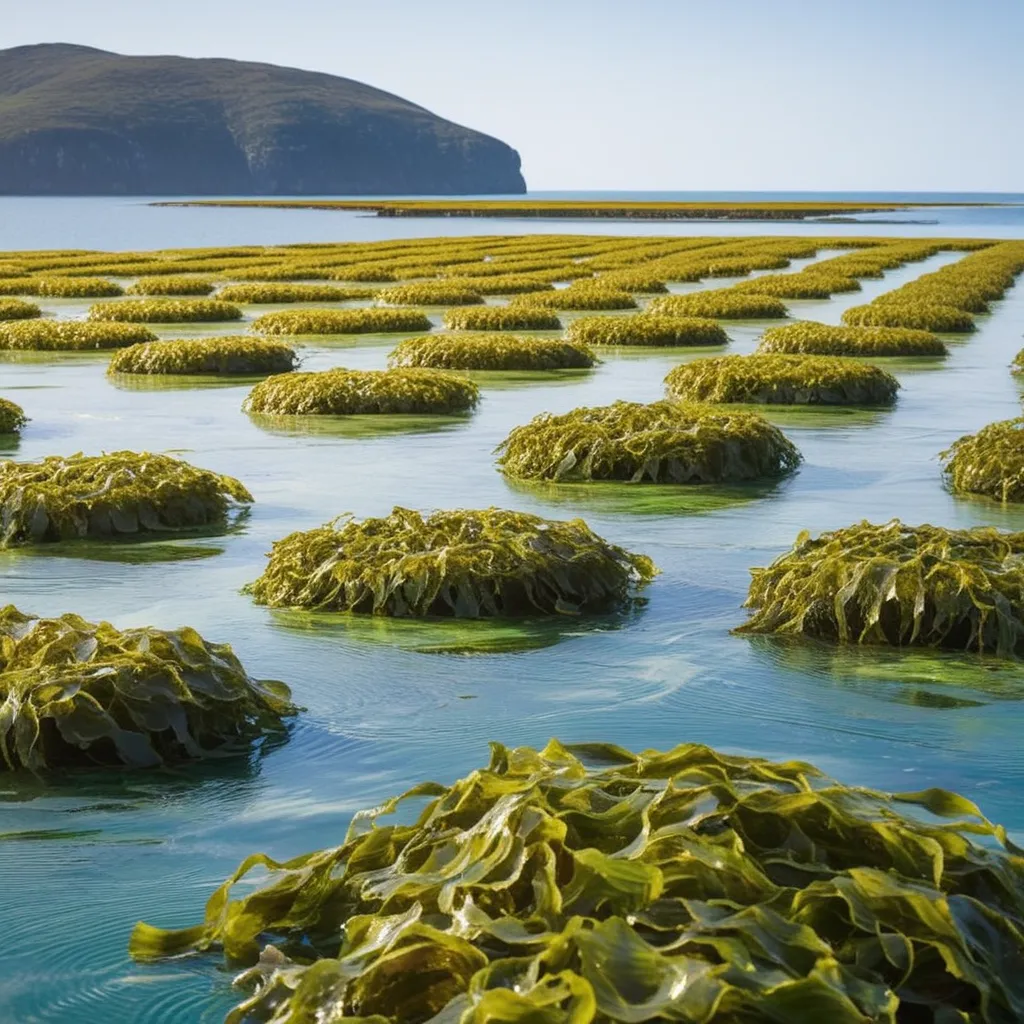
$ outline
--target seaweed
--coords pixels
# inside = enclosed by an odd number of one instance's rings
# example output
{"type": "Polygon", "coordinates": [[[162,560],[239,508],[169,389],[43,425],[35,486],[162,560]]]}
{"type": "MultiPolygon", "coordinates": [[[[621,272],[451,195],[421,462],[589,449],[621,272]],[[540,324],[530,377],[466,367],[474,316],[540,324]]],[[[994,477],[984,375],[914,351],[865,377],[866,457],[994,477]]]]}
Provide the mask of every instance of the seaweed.
{"type": "Polygon", "coordinates": [[[228,645],[210,643],[189,627],[167,632],[149,627],[120,630],[105,622],[93,624],[72,613],[51,619],[25,614],[10,605],[0,610],[0,769],[39,771],[98,765],[143,768],[250,750],[255,741],[286,732],[285,719],[298,712],[284,683],[250,678],[228,645]]]}
{"type": "Polygon", "coordinates": [[[251,503],[254,499],[238,480],[193,466],[169,455],[121,451],[97,456],[50,456],[38,462],[0,461],[0,548],[25,543],[41,543],[83,538],[109,538],[205,528],[224,528],[232,507],[251,503]]]}
{"type": "Polygon", "coordinates": [[[396,333],[429,331],[433,324],[421,310],[400,308],[354,308],[350,309],[304,309],[275,311],[259,316],[251,325],[254,331],[272,335],[333,335],[371,333],[396,333]]]}
{"type": "Polygon", "coordinates": [[[467,285],[465,286],[450,280],[436,280],[394,286],[377,292],[375,297],[382,303],[400,306],[406,305],[449,306],[479,305],[483,303],[482,293],[467,285]]]}
{"type": "MultiPolygon", "coordinates": [[[[502,274],[489,277],[477,277],[470,279],[463,279],[459,277],[449,277],[449,281],[471,289],[482,295],[515,295],[549,291],[553,290],[553,284],[546,280],[533,276],[522,274],[502,274]]],[[[461,266],[453,269],[461,270],[461,266]]]]}
{"type": "Polygon", "coordinates": [[[699,359],[673,368],[664,379],[669,397],[690,401],[732,403],[769,403],[809,405],[888,405],[894,402],[900,385],[887,371],[858,359],[811,355],[787,355],[768,353],[743,356],[727,356],[699,359]]]}
{"type": "Polygon", "coordinates": [[[812,538],[805,532],[798,537],[794,547],[767,567],[754,569],[746,607],[754,609],[751,619],[735,632],[798,635],[839,643],[884,644],[896,646],[927,646],[994,653],[1005,658],[1024,653],[1024,533],[1006,533],[987,527],[958,530],[928,525],[910,526],[894,520],[879,526],[866,521],[812,538]]]}
{"type": "Polygon", "coordinates": [[[449,310],[444,314],[443,321],[445,327],[451,330],[482,331],[513,330],[561,330],[561,321],[555,312],[539,308],[532,308],[520,305],[507,305],[457,308],[449,310]]]}
{"type": "Polygon", "coordinates": [[[971,314],[951,306],[929,304],[918,302],[890,300],[852,307],[842,313],[842,322],[850,326],[877,327],[899,327],[941,333],[971,333],[977,328],[971,314]]]}
{"type": "Polygon", "coordinates": [[[347,515],[311,531],[293,533],[274,544],[264,573],[247,588],[258,604],[395,616],[434,616],[464,618],[508,617],[605,612],[629,605],[635,589],[652,579],[657,571],[649,558],[627,552],[595,535],[582,520],[551,521],[526,513],[497,509],[436,511],[425,517],[417,511],[395,507],[388,517],[356,521],[347,515]]]}
{"type": "Polygon", "coordinates": [[[0,397],[0,435],[18,433],[25,425],[27,421],[24,411],[20,406],[12,401],[0,397]]]}
{"type": "Polygon", "coordinates": [[[773,319],[784,318],[789,315],[786,306],[774,296],[743,293],[728,288],[678,295],[670,295],[652,299],[647,312],[676,316],[699,317],[733,320],[744,319],[773,319]]]}
{"type": "Polygon", "coordinates": [[[43,319],[4,324],[0,324],[0,350],[51,351],[80,351],[114,349],[157,340],[157,335],[144,326],[138,324],[95,321],[91,322],[63,320],[43,319]]]}
{"type": "Polygon", "coordinates": [[[597,281],[589,280],[585,282],[578,281],[568,287],[548,292],[536,292],[515,297],[510,304],[514,307],[521,307],[571,311],[576,310],[629,310],[637,308],[637,302],[628,291],[609,287],[597,281]]]}
{"type": "Polygon", "coordinates": [[[259,375],[289,372],[298,365],[295,351],[284,343],[245,335],[190,339],[154,341],[123,348],[114,354],[108,366],[108,374],[259,375]]]}
{"type": "Polygon", "coordinates": [[[542,413],[528,424],[515,428],[496,450],[504,474],[517,479],[568,481],[614,480],[682,484],[735,482],[780,477],[793,471],[800,462],[800,453],[779,429],[754,412],[726,411],[714,407],[663,401],[647,405],[620,401],[608,406],[576,409],[561,415],[542,413]]]}
{"type": "Polygon", "coordinates": [[[448,786],[427,781],[354,817],[340,844],[280,862],[255,852],[210,896],[203,923],[176,931],[137,923],[128,949],[140,961],[220,950],[227,965],[251,965],[236,981],[247,992],[227,1017],[229,1024],[251,1021],[464,1021],[549,1022],[741,1021],[795,1024],[936,1021],[1004,1024],[1024,1018],[1024,983],[1018,968],[1024,955],[1024,870],[1018,848],[965,797],[940,789],[892,794],[841,784],[807,763],[725,755],[695,742],[637,754],[608,743],[567,746],[553,740],[542,751],[491,744],[490,763],[448,786]]]}
{"type": "Polygon", "coordinates": [[[775,274],[763,276],[734,286],[730,291],[774,296],[779,298],[798,299],[826,299],[836,293],[847,293],[861,290],[861,286],[855,277],[824,271],[818,271],[811,267],[798,273],[779,275],[775,274]]]}
{"type": "Polygon", "coordinates": [[[455,332],[427,335],[408,339],[400,343],[387,358],[391,367],[428,367],[453,370],[548,370],[590,368],[597,362],[596,355],[583,343],[556,339],[516,336],[498,332],[455,332]]]}
{"type": "Polygon", "coordinates": [[[572,320],[565,331],[569,340],[591,345],[668,347],[673,346],[715,346],[727,344],[729,340],[725,331],[718,322],[710,318],[690,317],[651,313],[642,313],[637,315],[614,317],[583,317],[572,320]]]}
{"type": "Polygon", "coordinates": [[[1024,502],[1024,417],[989,424],[976,434],[961,437],[940,454],[950,486],[954,491],[987,495],[1003,502],[1024,502]]]}
{"type": "Polygon", "coordinates": [[[255,386],[243,403],[243,409],[249,413],[279,415],[341,415],[418,413],[445,415],[469,412],[479,401],[479,390],[473,382],[464,377],[434,369],[414,368],[396,368],[385,370],[352,370],[337,368],[324,371],[282,374],[269,377],[255,386]]]}
{"type": "Polygon", "coordinates": [[[33,290],[31,294],[43,297],[74,298],[86,297],[91,298],[116,297],[124,294],[124,289],[116,283],[105,278],[91,277],[51,277],[33,279],[33,290]]]}
{"type": "Polygon", "coordinates": [[[930,331],[905,328],[838,326],[805,321],[767,330],[758,344],[758,353],[773,353],[846,356],[855,357],[881,357],[944,356],[949,354],[945,343],[930,331]]]}
{"type": "Polygon", "coordinates": [[[129,295],[158,296],[206,296],[211,294],[215,287],[214,282],[206,278],[191,276],[159,275],[150,277],[140,277],[126,290],[129,295]]]}
{"type": "Polygon", "coordinates": [[[2,299],[0,303],[0,321],[15,321],[28,320],[40,317],[42,312],[38,305],[18,299],[2,299]]]}
{"type": "Polygon", "coordinates": [[[231,284],[220,289],[215,297],[223,301],[246,304],[280,304],[298,302],[322,302],[364,300],[372,298],[377,294],[377,289],[369,287],[362,288],[317,284],[272,283],[231,284]]]}
{"type": "Polygon", "coordinates": [[[89,320],[97,321],[156,323],[214,322],[241,320],[242,312],[236,305],[214,299],[188,298],[173,299],[167,298],[140,299],[94,304],[88,311],[89,320]]]}

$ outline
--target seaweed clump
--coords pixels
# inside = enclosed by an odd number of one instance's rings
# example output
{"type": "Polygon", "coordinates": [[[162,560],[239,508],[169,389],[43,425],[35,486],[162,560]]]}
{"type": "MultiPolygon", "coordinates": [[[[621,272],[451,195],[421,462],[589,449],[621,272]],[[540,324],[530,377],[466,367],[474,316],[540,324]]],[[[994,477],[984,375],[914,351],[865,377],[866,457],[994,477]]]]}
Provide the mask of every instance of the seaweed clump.
{"type": "Polygon", "coordinates": [[[622,346],[715,346],[727,344],[729,339],[725,331],[716,320],[709,318],[643,313],[631,316],[598,316],[577,318],[568,325],[565,335],[571,340],[593,345],[622,346]]]}
{"type": "Polygon", "coordinates": [[[397,308],[312,309],[284,310],[267,313],[257,318],[252,324],[252,329],[261,333],[275,335],[318,335],[411,332],[429,331],[433,324],[421,310],[397,308]]]}
{"type": "Polygon", "coordinates": [[[549,370],[593,367],[596,361],[594,353],[582,343],[557,339],[515,336],[497,332],[453,332],[410,338],[400,343],[389,356],[388,365],[402,367],[426,367],[455,370],[549,370]]]}
{"type": "Polygon", "coordinates": [[[297,302],[321,302],[355,300],[372,298],[376,293],[376,288],[348,288],[322,284],[263,283],[229,284],[218,291],[216,297],[224,301],[249,304],[281,304],[297,302]]]}
{"type": "Polygon", "coordinates": [[[352,370],[337,368],[324,371],[282,374],[269,377],[255,386],[243,403],[243,409],[249,413],[276,415],[445,414],[459,414],[473,409],[479,399],[479,388],[469,379],[439,370],[419,368],[394,368],[386,370],[352,370]]]}
{"type": "Polygon", "coordinates": [[[975,434],[961,437],[939,456],[945,461],[944,471],[954,491],[987,495],[1003,502],[1024,502],[1024,417],[989,424],[975,434]]]}
{"type": "Polygon", "coordinates": [[[720,483],[780,477],[796,469],[801,454],[779,429],[755,413],[723,411],[714,407],[663,401],[647,405],[621,401],[603,407],[579,408],[563,415],[541,414],[527,424],[514,429],[498,448],[500,469],[509,476],[522,479],[565,481],[611,480],[664,483],[720,483]]]}
{"type": "Polygon", "coordinates": [[[0,768],[31,771],[97,765],[142,768],[249,750],[254,741],[286,731],[285,719],[296,712],[284,683],[250,678],[228,645],[209,643],[192,628],[165,631],[147,627],[119,630],[105,622],[94,624],[72,614],[47,619],[25,614],[10,605],[0,610],[0,699],[5,713],[0,718],[0,768]]]}
{"type": "Polygon", "coordinates": [[[45,319],[5,324],[0,324],[0,349],[32,351],[83,351],[113,349],[156,340],[157,335],[143,325],[130,323],[94,322],[45,319]]]}
{"type": "Polygon", "coordinates": [[[140,277],[126,290],[129,295],[159,296],[209,296],[215,288],[214,282],[206,278],[181,275],[160,275],[149,277],[140,277]]]}
{"type": "Polygon", "coordinates": [[[38,305],[18,299],[1,299],[0,304],[0,321],[13,321],[28,320],[40,317],[42,313],[38,305]]]}
{"type": "Polygon", "coordinates": [[[834,405],[888,405],[894,401],[900,385],[894,377],[883,369],[856,359],[826,356],[762,354],[727,356],[695,360],[673,368],[664,379],[669,397],[692,401],[731,403],[834,405]]]}
{"type": "Polygon", "coordinates": [[[648,312],[668,315],[732,320],[747,319],[773,319],[788,317],[788,309],[781,300],[773,296],[739,292],[728,288],[677,295],[670,295],[653,299],[648,308],[648,312]]]}
{"type": "Polygon", "coordinates": [[[885,357],[944,356],[949,353],[946,344],[931,331],[899,327],[837,326],[807,321],[770,329],[764,333],[758,347],[759,352],[795,354],[829,355],[859,357],[885,357]]]}
{"type": "Polygon", "coordinates": [[[377,300],[388,305],[406,306],[410,305],[447,306],[479,305],[483,303],[483,297],[479,291],[452,281],[438,280],[396,285],[379,291],[376,295],[377,300]]]}
{"type": "Polygon", "coordinates": [[[541,751],[492,744],[490,763],[449,786],[426,782],[355,816],[340,844],[281,862],[253,853],[209,898],[203,923],[177,931],[136,924],[129,951],[142,960],[221,950],[227,965],[253,965],[237,979],[245,993],[227,1021],[487,1021],[552,1022],[740,1021],[797,1024],[939,1021],[1004,1024],[1024,1018],[1024,984],[1016,967],[1024,956],[1024,871],[1017,847],[966,798],[942,789],[891,795],[834,781],[809,764],[726,755],[694,743],[638,755],[606,742],[567,747],[553,740],[541,751]]]}
{"type": "Polygon", "coordinates": [[[864,522],[815,537],[802,533],[793,548],[766,568],[755,568],[746,606],[755,609],[751,619],[736,632],[807,636],[840,643],[916,645],[995,653],[1003,657],[1024,653],[1024,533],[1005,533],[986,527],[958,530],[926,525],[913,527],[896,520],[880,525],[864,522]]]}
{"type": "Polygon", "coordinates": [[[437,511],[425,517],[417,511],[396,507],[388,517],[358,521],[346,516],[311,531],[293,533],[273,545],[265,572],[247,588],[258,604],[395,616],[430,616],[470,618],[565,614],[609,611],[629,604],[634,589],[657,574],[651,559],[625,551],[594,534],[582,520],[551,521],[526,513],[498,509],[437,511]]]}
{"type": "Polygon", "coordinates": [[[27,422],[27,418],[22,408],[12,401],[0,397],[0,435],[5,434],[18,433],[27,422]]]}
{"type": "Polygon", "coordinates": [[[152,298],[93,304],[88,311],[89,320],[97,321],[156,323],[221,322],[239,320],[242,316],[241,310],[235,305],[215,299],[191,298],[152,298]]]}
{"type": "Polygon", "coordinates": [[[244,335],[193,339],[156,341],[130,346],[115,353],[108,366],[108,374],[193,375],[256,375],[289,372],[298,364],[293,348],[281,342],[244,335]]]}
{"type": "Polygon", "coordinates": [[[238,480],[199,468],[167,455],[122,451],[96,456],[50,456],[38,462],[0,461],[0,548],[23,543],[42,543],[84,538],[105,538],[224,526],[233,507],[253,502],[252,496],[238,480]]]}
{"type": "Polygon", "coordinates": [[[42,297],[71,298],[91,298],[116,297],[124,294],[124,289],[115,282],[103,278],[93,277],[51,277],[32,279],[32,294],[42,297]]]}
{"type": "Polygon", "coordinates": [[[971,333],[977,328],[974,319],[969,312],[950,306],[892,299],[849,308],[842,313],[842,323],[852,326],[881,327],[897,327],[941,333],[971,333]]]}
{"type": "Polygon", "coordinates": [[[453,308],[447,311],[443,318],[444,326],[450,330],[483,331],[518,330],[561,330],[561,321],[555,312],[540,308],[532,308],[520,305],[453,308]]]}

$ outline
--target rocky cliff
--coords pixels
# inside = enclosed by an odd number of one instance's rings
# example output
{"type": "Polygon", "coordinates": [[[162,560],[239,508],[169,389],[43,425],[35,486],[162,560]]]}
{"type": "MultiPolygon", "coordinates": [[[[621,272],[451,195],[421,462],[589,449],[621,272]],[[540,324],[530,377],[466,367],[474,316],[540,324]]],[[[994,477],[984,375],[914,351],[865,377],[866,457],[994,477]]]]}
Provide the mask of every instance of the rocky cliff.
{"type": "Polygon", "coordinates": [[[0,194],[272,195],[434,195],[524,193],[518,153],[503,142],[444,119],[404,99],[346,78],[265,64],[219,59],[126,56],[63,43],[0,50],[0,194]]]}

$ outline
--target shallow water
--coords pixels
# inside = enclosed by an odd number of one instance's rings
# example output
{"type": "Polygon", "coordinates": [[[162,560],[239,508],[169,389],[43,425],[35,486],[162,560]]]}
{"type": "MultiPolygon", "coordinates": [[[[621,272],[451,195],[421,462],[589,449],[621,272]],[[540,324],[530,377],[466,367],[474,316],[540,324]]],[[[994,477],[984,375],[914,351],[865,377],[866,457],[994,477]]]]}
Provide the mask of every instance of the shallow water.
{"type": "MultiPolygon", "coordinates": [[[[247,386],[132,388],[112,385],[104,376],[106,357],[41,357],[0,361],[0,393],[23,404],[33,421],[13,453],[17,458],[129,448],[179,451],[196,464],[239,476],[258,498],[251,515],[233,534],[132,547],[62,546],[58,551],[0,553],[3,599],[47,616],[71,610],[123,626],[192,624],[212,640],[230,642],[253,675],[287,680],[305,710],[289,741],[257,760],[126,778],[105,774],[46,784],[0,777],[0,870],[9,881],[0,891],[6,946],[0,968],[0,1021],[219,1021],[232,1001],[229,978],[210,958],[139,967],[124,955],[128,933],[138,917],[166,926],[194,923],[212,889],[254,849],[281,858],[340,841],[351,813],[426,777],[449,781],[484,762],[492,738],[507,744],[602,740],[642,749],[698,740],[735,752],[811,760],[847,781],[899,790],[945,786],[965,793],[1024,837],[1024,761],[1019,740],[1024,721],[1018,668],[960,657],[854,651],[731,636],[742,619],[749,569],[784,551],[802,528],[820,531],[863,519],[1024,528],[1024,512],[950,496],[943,488],[936,455],[959,435],[1020,412],[1020,392],[1007,368],[1024,331],[1024,288],[1017,288],[944,362],[892,363],[904,389],[892,410],[770,410],[806,457],[799,474],[777,485],[757,488],[532,487],[507,483],[493,468],[492,450],[511,428],[538,413],[615,400],[659,398],[664,373],[694,352],[611,350],[593,372],[555,378],[482,379],[484,399],[474,416],[433,422],[267,424],[240,413],[247,386]],[[256,607],[238,590],[259,573],[271,541],[348,511],[360,516],[386,513],[395,504],[434,507],[505,505],[556,517],[580,515],[609,540],[651,555],[663,571],[634,615],[583,622],[427,626],[275,612],[256,607]]],[[[396,337],[366,337],[352,343],[312,342],[304,348],[307,368],[383,366],[396,337]]],[[[823,320],[946,261],[942,255],[866,284],[864,292],[827,302],[793,303],[796,315],[823,320]]],[[[764,325],[734,324],[730,351],[750,352],[764,325]]]]}

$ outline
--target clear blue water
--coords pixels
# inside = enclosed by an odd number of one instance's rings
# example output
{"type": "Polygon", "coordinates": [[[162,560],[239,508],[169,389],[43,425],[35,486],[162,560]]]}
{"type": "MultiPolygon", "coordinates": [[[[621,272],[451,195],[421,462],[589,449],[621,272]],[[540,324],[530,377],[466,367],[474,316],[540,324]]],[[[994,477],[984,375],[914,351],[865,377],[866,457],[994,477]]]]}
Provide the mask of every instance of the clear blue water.
{"type": "MultiPolygon", "coordinates": [[[[0,966],[0,1021],[217,1022],[232,1003],[230,979],[211,959],[138,967],[124,955],[128,932],[139,917],[166,926],[195,922],[213,888],[254,849],[282,858],[339,841],[352,812],[427,777],[449,782],[487,759],[487,743],[606,740],[641,749],[699,740],[733,752],[811,760],[847,781],[899,790],[944,786],[964,792],[1024,837],[1024,715],[1018,670],[952,656],[940,658],[774,644],[735,636],[751,566],[766,564],[806,528],[816,532],[863,519],[1024,528],[1024,511],[950,496],[942,486],[936,454],[959,435],[1020,411],[1021,395],[1007,368],[1024,332],[1024,289],[1017,288],[944,363],[893,364],[904,390],[892,411],[773,412],[806,457],[799,474],[774,488],[752,490],[531,488],[508,485],[493,467],[492,450],[510,428],[539,412],[624,399],[655,400],[665,372],[691,352],[611,352],[593,373],[554,379],[483,380],[485,400],[473,418],[416,433],[318,427],[269,430],[239,412],[246,386],[125,389],[106,381],[102,356],[0,361],[0,393],[25,405],[33,422],[11,454],[19,458],[124,447],[180,450],[194,463],[239,476],[258,498],[247,527],[237,534],[163,549],[164,559],[143,564],[20,552],[0,553],[3,600],[45,615],[71,610],[120,625],[192,626],[214,640],[231,642],[253,675],[285,679],[305,709],[289,742],[251,763],[124,777],[97,775],[66,786],[0,778],[0,912],[6,943],[0,966]],[[271,541],[344,512],[375,516],[400,503],[422,508],[503,504],[559,518],[582,514],[601,535],[653,557],[664,572],[648,590],[649,604],[628,619],[522,627],[533,649],[498,654],[432,653],[425,649],[454,636],[468,647],[495,635],[495,627],[446,629],[296,616],[256,608],[238,589],[259,573],[271,541]]],[[[478,233],[490,223],[356,221],[343,215],[271,211],[159,210],[120,200],[0,200],[0,246],[35,246],[92,245],[114,248],[282,240],[269,225],[294,240],[344,236],[345,226],[428,234],[443,228],[478,233]]],[[[307,368],[382,366],[395,339],[367,337],[355,343],[319,342],[305,350],[307,368]]],[[[825,320],[951,258],[947,254],[866,283],[862,295],[792,305],[794,315],[825,320]]],[[[730,326],[733,352],[751,351],[763,325],[730,326]]],[[[49,308],[75,316],[85,305],[64,301],[49,308]]]]}
{"type": "Polygon", "coordinates": [[[563,233],[684,236],[707,235],[817,235],[844,236],[889,234],[907,237],[1024,237],[1024,205],[993,207],[956,207],[957,202],[999,202],[1023,204],[1024,194],[924,193],[538,192],[528,198],[545,199],[689,201],[832,201],[949,202],[951,206],[891,214],[859,215],[856,223],[730,222],[673,221],[666,222],[431,218],[417,219],[380,218],[358,212],[290,209],[169,207],[152,205],[156,200],[140,197],[0,197],[0,250],[81,248],[119,250],[250,244],[279,244],[322,241],[365,241],[414,237],[512,234],[563,233]]]}

